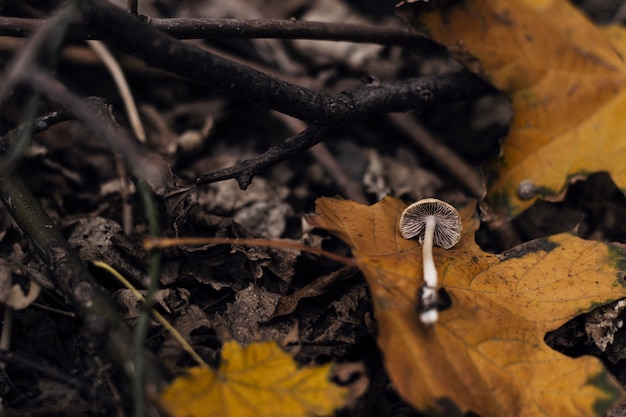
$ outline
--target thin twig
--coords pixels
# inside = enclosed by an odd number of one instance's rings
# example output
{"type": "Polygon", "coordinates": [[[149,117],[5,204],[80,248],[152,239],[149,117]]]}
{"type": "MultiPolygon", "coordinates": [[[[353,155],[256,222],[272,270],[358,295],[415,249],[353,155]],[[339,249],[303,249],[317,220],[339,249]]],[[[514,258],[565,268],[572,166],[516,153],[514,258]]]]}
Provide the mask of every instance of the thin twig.
{"type": "Polygon", "coordinates": [[[146,135],[136,105],[125,76],[119,64],[103,42],[94,40],[89,40],[88,44],[101,60],[110,73],[119,92],[126,111],[131,129],[137,139],[141,142],[146,142],[146,135]]]}
{"type": "MultiPolygon", "coordinates": [[[[364,119],[372,115],[403,109],[410,104],[410,108],[418,109],[459,99],[472,97],[494,91],[489,88],[484,90],[477,84],[472,84],[472,75],[465,72],[434,77],[429,77],[397,83],[383,87],[373,86],[360,89],[350,93],[354,107],[348,110],[352,119],[364,119]],[[387,96],[388,89],[396,91],[397,95],[387,96]],[[404,101],[404,97],[412,97],[410,103],[404,101]],[[380,93],[379,87],[385,89],[385,93],[380,93]]],[[[197,178],[196,185],[202,185],[233,178],[238,181],[240,188],[245,190],[257,173],[315,145],[323,140],[332,126],[342,126],[348,122],[338,122],[334,125],[320,125],[312,124],[309,128],[298,135],[284,140],[281,144],[273,146],[266,152],[255,157],[221,170],[202,174],[197,178]]]]}
{"type": "Polygon", "coordinates": [[[24,74],[24,81],[28,80],[32,88],[69,108],[76,118],[80,120],[89,128],[103,137],[115,151],[121,154],[136,177],[145,179],[154,186],[159,186],[163,180],[163,172],[151,160],[151,155],[146,151],[123,129],[113,124],[106,106],[99,107],[97,111],[91,106],[86,106],[85,101],[68,91],[63,84],[49,75],[32,69],[24,74]]]}
{"type": "Polygon", "coordinates": [[[443,167],[463,185],[473,196],[478,198],[482,197],[484,190],[483,180],[481,175],[478,170],[471,167],[454,152],[438,140],[431,134],[409,114],[389,114],[388,117],[402,130],[407,134],[409,138],[423,150],[437,164],[443,167]]]}
{"type": "Polygon", "coordinates": [[[169,18],[165,19],[153,18],[149,23],[156,28],[177,38],[182,39],[202,38],[206,39],[217,38],[264,38],[299,39],[337,41],[418,47],[421,52],[430,52],[443,51],[442,47],[426,37],[412,33],[404,29],[389,28],[345,23],[308,21],[292,19],[288,20],[263,19],[253,20],[247,20],[212,18],[169,18]]]}
{"type": "Polygon", "coordinates": [[[51,59],[56,59],[59,48],[72,15],[74,11],[74,7],[63,7],[58,11],[39,28],[25,43],[9,64],[3,75],[3,81],[0,85],[0,103],[2,103],[11,91],[15,84],[23,79],[24,73],[40,62],[42,56],[46,55],[47,59],[46,63],[51,64],[51,59]]]}
{"type": "Polygon", "coordinates": [[[101,345],[108,345],[113,355],[122,361],[130,356],[126,340],[129,336],[128,329],[124,326],[115,306],[104,290],[97,283],[63,235],[19,176],[11,173],[0,178],[0,197],[5,206],[24,234],[28,236],[37,252],[48,267],[59,289],[70,299],[77,309],[79,315],[84,318],[85,325],[91,334],[91,342],[95,348],[101,345]]]}
{"type": "MultiPolygon", "coordinates": [[[[339,189],[343,191],[344,196],[349,199],[364,204],[368,202],[362,190],[362,184],[349,177],[341,166],[322,141],[309,149],[309,151],[313,156],[323,167],[333,179],[339,189]]],[[[306,127],[305,123],[300,120],[292,118],[281,113],[275,113],[277,118],[283,122],[293,133],[303,131],[306,127]]]]}
{"type": "MultiPolygon", "coordinates": [[[[207,363],[203,360],[184,337],[166,320],[164,316],[155,309],[151,307],[150,311],[158,322],[168,331],[181,346],[183,350],[189,354],[196,362],[201,367],[208,369],[210,368],[207,363]]],[[[112,267],[104,262],[100,261],[93,261],[94,265],[105,270],[115,277],[125,287],[130,290],[133,295],[139,300],[145,303],[146,299],[125,277],[112,267]]]]}
{"type": "Polygon", "coordinates": [[[20,134],[21,131],[29,127],[32,129],[32,133],[36,133],[47,130],[52,126],[59,123],[70,120],[74,117],[71,114],[66,108],[63,108],[58,110],[50,112],[36,118],[32,121],[26,122],[9,131],[5,134],[0,136],[0,153],[5,153],[20,134]]]}
{"type": "MultiPolygon", "coordinates": [[[[443,48],[428,38],[401,29],[351,24],[294,20],[251,20],[212,18],[145,18],[150,26],[178,39],[263,38],[320,40],[405,46],[414,48],[421,53],[441,52],[443,48]]],[[[42,19],[18,18],[0,16],[0,36],[26,37],[46,22],[42,19]]],[[[106,36],[73,27],[69,35],[71,40],[98,39],[107,40],[106,36]]]]}
{"type": "Polygon", "coordinates": [[[145,250],[150,251],[184,245],[218,245],[222,244],[235,245],[258,246],[262,247],[287,249],[304,251],[318,255],[347,265],[358,266],[357,259],[347,257],[316,247],[305,245],[301,243],[284,239],[274,239],[270,240],[266,239],[248,238],[210,237],[178,237],[174,238],[166,237],[149,237],[144,239],[143,246],[145,250]]]}
{"type": "Polygon", "coordinates": [[[416,107],[415,103],[423,103],[425,99],[448,101],[461,97],[465,98],[495,91],[476,76],[468,74],[444,77],[440,80],[432,79],[430,89],[425,84],[424,79],[410,80],[384,85],[373,86],[353,92],[334,94],[312,90],[292,84],[212,54],[193,45],[183,43],[141,22],[109,3],[85,0],[79,4],[87,28],[102,34],[118,46],[128,51],[151,65],[158,67],[235,96],[278,111],[311,123],[329,125],[348,124],[360,118],[392,111],[407,111],[416,107]],[[447,83],[454,82],[455,89],[438,89],[447,83]]]}
{"type": "Polygon", "coordinates": [[[201,174],[196,181],[196,185],[203,185],[228,179],[236,179],[241,189],[244,190],[249,186],[252,180],[259,172],[309,148],[323,140],[327,129],[321,127],[317,125],[312,125],[298,135],[288,138],[278,145],[272,146],[269,150],[262,154],[251,159],[245,160],[231,167],[208,173],[201,174]]]}

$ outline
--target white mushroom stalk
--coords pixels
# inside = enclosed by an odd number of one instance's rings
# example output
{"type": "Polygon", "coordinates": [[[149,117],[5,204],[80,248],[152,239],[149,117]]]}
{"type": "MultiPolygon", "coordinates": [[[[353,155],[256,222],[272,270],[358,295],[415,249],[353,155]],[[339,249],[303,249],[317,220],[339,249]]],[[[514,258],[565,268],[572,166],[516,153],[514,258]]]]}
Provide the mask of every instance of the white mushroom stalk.
{"type": "Polygon", "coordinates": [[[437,292],[438,276],[433,256],[433,245],[447,249],[451,248],[460,240],[462,228],[460,216],[454,207],[438,199],[426,198],[410,205],[405,209],[400,220],[400,233],[406,239],[417,237],[422,246],[423,268],[423,283],[420,289],[419,295],[421,307],[420,320],[425,324],[432,326],[437,322],[439,313],[437,292]]]}

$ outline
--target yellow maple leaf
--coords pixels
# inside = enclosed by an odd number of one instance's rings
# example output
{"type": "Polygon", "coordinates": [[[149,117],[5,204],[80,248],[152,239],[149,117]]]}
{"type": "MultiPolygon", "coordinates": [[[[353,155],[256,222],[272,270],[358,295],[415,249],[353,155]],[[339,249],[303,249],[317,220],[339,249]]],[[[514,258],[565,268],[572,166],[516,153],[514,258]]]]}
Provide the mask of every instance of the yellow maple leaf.
{"type": "Polygon", "coordinates": [[[461,2],[436,1],[405,4],[399,10],[412,27],[424,30],[436,41],[446,46],[470,69],[480,74],[511,97],[514,115],[508,134],[502,143],[501,156],[486,166],[487,192],[485,208],[488,221],[494,226],[517,215],[532,204],[537,197],[554,198],[562,193],[571,178],[597,171],[608,171],[620,188],[626,189],[626,171],[622,166],[626,156],[626,124],[623,116],[626,112],[626,65],[623,60],[626,49],[626,33],[623,28],[600,29],[565,0],[468,0],[461,2]],[[517,192],[520,186],[530,185],[531,191],[517,192]]]}
{"type": "Polygon", "coordinates": [[[436,411],[441,403],[450,400],[463,411],[472,411],[484,417],[547,416],[596,416],[608,408],[621,391],[597,358],[586,356],[574,359],[554,351],[544,343],[544,335],[581,313],[626,295],[626,287],[619,275],[618,263],[624,262],[625,254],[623,248],[594,241],[586,241],[567,233],[530,242],[499,256],[482,252],[473,239],[479,224],[471,207],[462,210],[463,234],[460,242],[452,249],[433,248],[435,261],[443,287],[452,301],[451,307],[441,312],[439,322],[431,329],[418,319],[416,293],[422,281],[421,247],[416,241],[403,239],[399,232],[399,218],[406,205],[399,200],[388,197],[373,206],[365,206],[350,201],[325,198],[317,200],[316,215],[308,219],[311,224],[326,229],[348,243],[370,287],[379,327],[378,343],[384,354],[387,369],[394,384],[402,396],[419,410],[436,411]]]}
{"type": "Polygon", "coordinates": [[[298,368],[292,357],[281,350],[275,342],[253,343],[244,348],[234,341],[224,343],[222,350],[222,362],[218,371],[199,367],[188,369],[185,374],[175,379],[161,395],[161,404],[173,417],[215,417],[312,416],[321,416],[332,415],[333,410],[345,404],[347,389],[331,383],[329,377],[332,364],[318,367],[308,367],[298,368]]]}

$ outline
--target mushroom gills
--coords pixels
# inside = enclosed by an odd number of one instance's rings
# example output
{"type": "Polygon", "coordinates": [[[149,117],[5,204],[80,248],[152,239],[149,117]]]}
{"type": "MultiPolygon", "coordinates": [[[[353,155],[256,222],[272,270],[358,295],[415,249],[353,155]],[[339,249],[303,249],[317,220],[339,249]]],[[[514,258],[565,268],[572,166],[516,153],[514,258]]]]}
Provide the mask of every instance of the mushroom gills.
{"type": "Polygon", "coordinates": [[[453,206],[440,200],[432,198],[427,198],[411,204],[403,211],[400,221],[400,233],[404,239],[417,238],[422,245],[423,282],[418,291],[420,321],[431,328],[438,320],[440,302],[437,290],[438,276],[433,256],[433,245],[446,249],[453,247],[460,240],[462,229],[462,222],[459,214],[453,206]]]}

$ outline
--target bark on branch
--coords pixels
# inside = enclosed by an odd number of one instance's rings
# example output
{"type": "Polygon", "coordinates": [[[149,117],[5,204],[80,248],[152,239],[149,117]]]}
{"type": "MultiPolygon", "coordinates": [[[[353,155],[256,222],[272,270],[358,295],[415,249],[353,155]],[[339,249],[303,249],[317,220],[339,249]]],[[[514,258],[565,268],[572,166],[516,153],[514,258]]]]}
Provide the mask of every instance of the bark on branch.
{"type": "Polygon", "coordinates": [[[86,0],[79,4],[86,29],[101,34],[121,48],[138,57],[147,63],[232,95],[281,112],[313,124],[338,126],[345,125],[372,115],[390,112],[407,111],[418,107],[475,96],[493,91],[489,86],[477,77],[466,73],[429,79],[412,79],[394,83],[370,86],[351,92],[333,94],[312,90],[286,82],[248,67],[222,58],[192,45],[184,43],[146,24],[110,3],[86,0]]]}
{"type": "MultiPolygon", "coordinates": [[[[443,48],[426,37],[400,29],[342,23],[290,20],[264,19],[250,19],[246,20],[215,18],[156,18],[142,17],[150,26],[178,39],[201,39],[240,38],[244,39],[263,38],[323,40],[405,46],[415,48],[421,53],[432,53],[442,51],[443,48]]],[[[7,17],[0,16],[0,36],[27,37],[46,22],[42,19],[7,17]]],[[[69,38],[73,40],[96,39],[107,40],[100,34],[81,30],[74,27],[69,31],[69,38]]]]}

